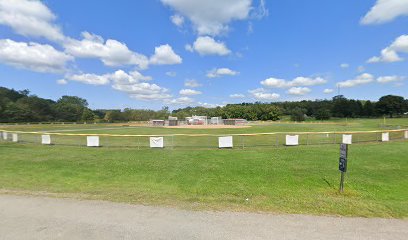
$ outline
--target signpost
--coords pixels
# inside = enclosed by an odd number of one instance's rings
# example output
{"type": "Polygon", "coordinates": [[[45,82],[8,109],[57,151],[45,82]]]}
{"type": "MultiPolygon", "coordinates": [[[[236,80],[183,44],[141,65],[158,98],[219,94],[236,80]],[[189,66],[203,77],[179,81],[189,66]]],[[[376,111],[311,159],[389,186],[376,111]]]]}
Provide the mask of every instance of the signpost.
{"type": "Polygon", "coordinates": [[[341,173],[340,188],[340,192],[343,192],[344,190],[344,177],[345,173],[347,170],[347,161],[348,149],[348,145],[346,144],[341,144],[340,147],[340,152],[339,165],[339,169],[341,173]]]}

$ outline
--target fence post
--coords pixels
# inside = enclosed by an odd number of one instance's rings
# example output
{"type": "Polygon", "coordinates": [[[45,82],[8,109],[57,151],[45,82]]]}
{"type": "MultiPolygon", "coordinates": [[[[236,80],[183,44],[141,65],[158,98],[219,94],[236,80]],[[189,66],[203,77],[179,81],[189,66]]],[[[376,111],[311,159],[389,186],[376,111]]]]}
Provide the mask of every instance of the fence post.
{"type": "Polygon", "coordinates": [[[246,148],[245,147],[244,144],[244,137],[245,136],[241,135],[242,149],[246,148]]]}

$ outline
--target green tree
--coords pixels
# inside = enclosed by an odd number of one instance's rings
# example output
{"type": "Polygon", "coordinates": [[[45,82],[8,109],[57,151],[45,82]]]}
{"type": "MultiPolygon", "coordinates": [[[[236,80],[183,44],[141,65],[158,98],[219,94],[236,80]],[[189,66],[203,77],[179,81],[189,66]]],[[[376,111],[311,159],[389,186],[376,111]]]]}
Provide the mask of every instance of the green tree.
{"type": "Polygon", "coordinates": [[[329,120],[331,118],[331,114],[329,109],[320,109],[316,112],[315,116],[316,120],[329,120]]]}
{"type": "Polygon", "coordinates": [[[403,97],[399,96],[392,95],[388,95],[380,98],[376,105],[376,108],[378,112],[385,115],[389,115],[391,119],[392,117],[396,115],[403,114],[405,106],[405,101],[403,97]]]}
{"type": "Polygon", "coordinates": [[[291,113],[291,119],[292,121],[296,121],[300,122],[301,121],[305,121],[305,114],[307,111],[307,110],[302,108],[296,107],[298,108],[293,109],[291,113]]]}

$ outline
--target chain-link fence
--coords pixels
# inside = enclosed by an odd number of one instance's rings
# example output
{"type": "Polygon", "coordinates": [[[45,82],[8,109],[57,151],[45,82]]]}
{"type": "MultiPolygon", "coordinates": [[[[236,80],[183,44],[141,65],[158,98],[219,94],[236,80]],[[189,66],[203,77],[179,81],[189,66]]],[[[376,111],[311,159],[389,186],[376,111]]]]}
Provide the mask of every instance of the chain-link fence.
{"type": "Polygon", "coordinates": [[[103,134],[80,134],[58,133],[50,133],[11,131],[0,130],[0,141],[3,142],[7,141],[19,143],[28,143],[42,145],[92,146],[105,147],[122,147],[140,149],[154,148],[177,149],[213,149],[225,147],[243,149],[261,147],[275,147],[292,145],[316,145],[345,143],[354,144],[354,143],[392,141],[397,140],[408,140],[408,129],[400,130],[365,131],[351,132],[310,132],[288,133],[281,132],[276,133],[236,134],[223,135],[201,134],[182,134],[160,135],[125,135],[103,134]],[[220,138],[226,136],[230,138],[224,138],[225,142],[221,145],[220,138]],[[93,135],[95,138],[88,138],[93,135]]]}

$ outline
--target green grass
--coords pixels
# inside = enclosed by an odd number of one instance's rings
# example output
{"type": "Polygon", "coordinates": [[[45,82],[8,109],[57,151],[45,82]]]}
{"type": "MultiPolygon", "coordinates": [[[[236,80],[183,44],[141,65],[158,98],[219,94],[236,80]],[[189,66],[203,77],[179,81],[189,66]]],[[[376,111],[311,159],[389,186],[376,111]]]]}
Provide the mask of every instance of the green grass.
{"type": "Polygon", "coordinates": [[[41,146],[33,144],[19,144],[0,142],[0,188],[5,192],[9,191],[26,192],[35,194],[39,192],[53,193],[59,196],[71,196],[80,198],[109,200],[119,202],[173,206],[190,209],[228,210],[239,211],[262,211],[280,213],[300,213],[309,214],[399,218],[408,218],[408,141],[396,141],[387,143],[354,144],[350,146],[348,172],[346,178],[344,195],[338,192],[340,174],[338,170],[339,145],[324,145],[289,147],[222,150],[158,150],[127,148],[92,148],[69,146],[41,146]]]}
{"type": "MultiPolygon", "coordinates": [[[[0,129],[28,131],[46,131],[59,132],[70,134],[115,134],[122,135],[126,134],[137,135],[145,135],[154,134],[158,135],[175,134],[208,134],[217,135],[282,132],[325,132],[360,131],[408,128],[408,118],[386,119],[387,127],[383,127],[384,119],[351,119],[346,121],[345,119],[336,119],[319,123],[261,122],[252,123],[249,128],[219,129],[179,129],[148,127],[123,127],[122,124],[117,125],[107,124],[94,124],[36,125],[16,125],[0,126],[0,129]]],[[[217,136],[194,137],[186,136],[176,136],[174,137],[165,137],[165,146],[173,148],[184,149],[213,149],[217,148],[217,136]]],[[[238,136],[234,137],[234,146],[241,148],[265,147],[282,146],[285,142],[285,134],[275,134],[277,135],[255,136],[238,136]]],[[[102,136],[100,140],[103,147],[125,147],[148,148],[149,141],[148,137],[112,137],[102,136]]],[[[340,143],[341,139],[341,134],[310,134],[300,136],[300,144],[311,145],[334,143],[340,143]]],[[[53,143],[60,145],[86,145],[86,138],[83,136],[52,136],[53,143]]],[[[380,133],[366,133],[353,136],[353,142],[374,142],[380,139],[380,133]]],[[[40,144],[40,136],[31,134],[20,134],[19,138],[21,141],[40,144]]],[[[400,139],[404,137],[402,132],[390,133],[391,140],[400,139]]]]}

